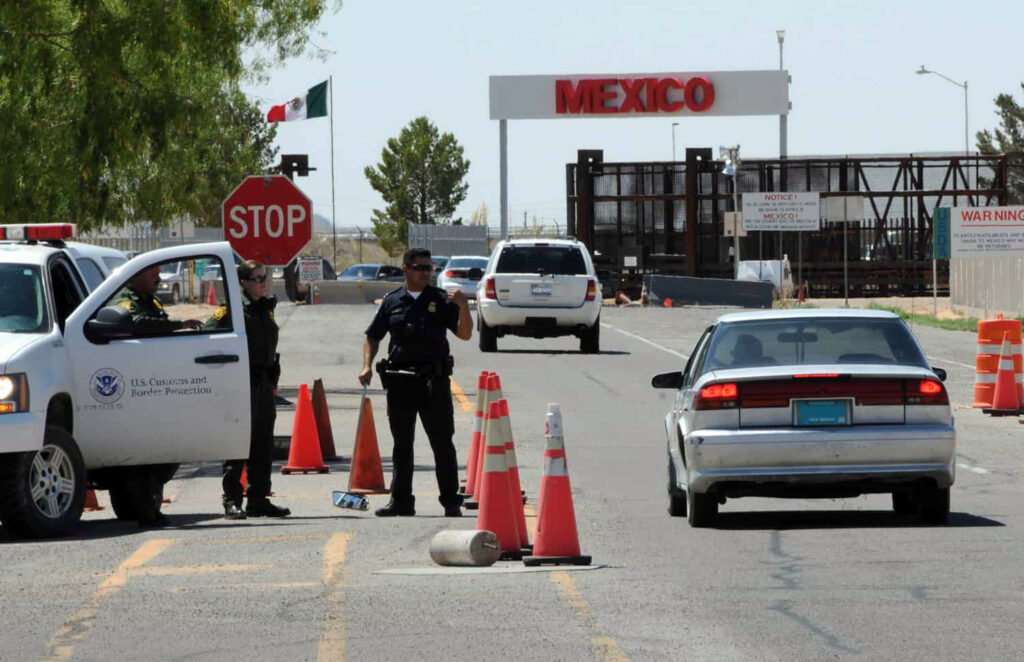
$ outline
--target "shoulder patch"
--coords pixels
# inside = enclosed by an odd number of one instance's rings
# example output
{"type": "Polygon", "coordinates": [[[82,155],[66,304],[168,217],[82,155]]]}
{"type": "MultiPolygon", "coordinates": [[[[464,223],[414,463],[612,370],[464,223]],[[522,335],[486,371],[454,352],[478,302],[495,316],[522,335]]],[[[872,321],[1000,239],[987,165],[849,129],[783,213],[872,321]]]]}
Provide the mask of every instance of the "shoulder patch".
{"type": "Polygon", "coordinates": [[[130,311],[132,306],[131,302],[128,300],[123,300],[118,302],[115,304],[123,308],[130,311]]]}
{"type": "Polygon", "coordinates": [[[159,310],[163,310],[163,306],[157,297],[153,297],[152,300],[154,304],[159,310]]]}
{"type": "Polygon", "coordinates": [[[228,311],[227,306],[220,306],[213,312],[212,317],[216,320],[220,320],[225,317],[228,311]]]}

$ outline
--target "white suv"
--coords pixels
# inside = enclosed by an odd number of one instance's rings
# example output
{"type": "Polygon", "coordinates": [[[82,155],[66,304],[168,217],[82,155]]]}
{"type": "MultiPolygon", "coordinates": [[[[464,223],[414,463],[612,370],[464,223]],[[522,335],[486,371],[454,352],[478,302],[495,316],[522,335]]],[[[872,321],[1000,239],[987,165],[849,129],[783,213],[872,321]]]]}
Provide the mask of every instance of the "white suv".
{"type": "Polygon", "coordinates": [[[589,252],[583,243],[570,239],[514,239],[499,242],[492,253],[477,292],[477,323],[480,349],[485,352],[497,351],[497,339],[505,334],[539,338],[573,335],[579,337],[581,352],[599,353],[600,310],[602,305],[600,287],[589,252]]]}
{"type": "Polygon", "coordinates": [[[126,263],[90,292],[63,240],[70,236],[72,225],[0,227],[0,246],[0,522],[9,536],[38,537],[66,533],[81,517],[87,488],[108,489],[118,519],[133,519],[138,507],[130,498],[137,481],[170,480],[178,463],[244,457],[248,450],[249,427],[248,358],[238,279],[224,283],[232,328],[145,335],[135,333],[128,310],[110,303],[130,279],[144,270],[171,261],[206,259],[232,265],[232,251],[227,242],[182,246],[148,252],[126,263]]]}

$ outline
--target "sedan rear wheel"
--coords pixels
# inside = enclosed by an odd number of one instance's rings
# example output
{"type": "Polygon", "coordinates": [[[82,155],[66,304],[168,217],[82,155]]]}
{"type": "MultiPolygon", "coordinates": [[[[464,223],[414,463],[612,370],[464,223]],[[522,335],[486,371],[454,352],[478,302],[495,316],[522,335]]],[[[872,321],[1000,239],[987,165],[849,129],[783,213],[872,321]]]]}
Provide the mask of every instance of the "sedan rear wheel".
{"type": "Polygon", "coordinates": [[[911,515],[917,512],[917,506],[915,500],[915,495],[913,492],[900,490],[892,493],[892,501],[894,513],[902,515],[911,515]]]}
{"type": "Polygon", "coordinates": [[[919,515],[922,522],[928,524],[937,524],[942,525],[948,523],[950,508],[950,488],[938,488],[932,483],[924,483],[919,488],[917,494],[919,509],[919,515]]]}
{"type": "Polygon", "coordinates": [[[668,492],[669,500],[668,511],[671,517],[683,517],[687,515],[687,506],[686,493],[678,489],[674,466],[670,458],[668,466],[668,492]]]}
{"type": "Polygon", "coordinates": [[[687,492],[687,510],[688,522],[693,527],[700,528],[713,527],[718,513],[718,502],[714,495],[708,494],[697,493],[690,489],[687,492]]]}

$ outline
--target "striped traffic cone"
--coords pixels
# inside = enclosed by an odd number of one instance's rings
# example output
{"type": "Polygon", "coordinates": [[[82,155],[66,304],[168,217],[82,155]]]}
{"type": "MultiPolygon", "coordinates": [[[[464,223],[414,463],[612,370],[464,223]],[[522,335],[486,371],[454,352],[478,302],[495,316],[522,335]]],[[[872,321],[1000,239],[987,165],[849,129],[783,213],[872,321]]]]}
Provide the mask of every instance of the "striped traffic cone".
{"type": "Polygon", "coordinates": [[[1017,415],[1020,410],[1020,400],[1017,393],[1013,356],[1011,352],[1009,331],[1004,333],[993,398],[992,408],[984,409],[984,413],[999,415],[1017,415]]]}
{"type": "Polygon", "coordinates": [[[501,410],[498,402],[492,402],[489,409],[487,434],[483,451],[483,464],[480,482],[479,509],[477,530],[492,531],[498,538],[502,559],[519,559],[523,558],[512,501],[503,435],[501,431],[501,410]]]}
{"type": "Polygon", "coordinates": [[[481,435],[483,427],[484,407],[488,405],[487,400],[487,383],[488,371],[482,371],[478,377],[476,405],[471,441],[471,445],[467,463],[467,475],[460,490],[467,496],[473,496],[473,486],[476,476],[476,466],[479,458],[481,435]]]}
{"type": "Polygon", "coordinates": [[[509,476],[510,490],[512,497],[512,505],[516,520],[518,534],[522,549],[531,551],[533,546],[529,544],[529,536],[526,523],[522,491],[512,431],[509,408],[507,399],[503,398],[499,402],[501,413],[500,425],[504,442],[506,461],[509,476]]]}
{"type": "Polygon", "coordinates": [[[463,507],[470,510],[478,509],[481,486],[482,468],[484,458],[485,438],[487,430],[486,426],[490,404],[496,402],[502,397],[501,383],[497,373],[488,373],[486,391],[486,405],[483,410],[484,418],[481,435],[480,448],[477,459],[475,475],[472,484],[467,480],[467,493],[474,495],[463,502],[463,507]]]}

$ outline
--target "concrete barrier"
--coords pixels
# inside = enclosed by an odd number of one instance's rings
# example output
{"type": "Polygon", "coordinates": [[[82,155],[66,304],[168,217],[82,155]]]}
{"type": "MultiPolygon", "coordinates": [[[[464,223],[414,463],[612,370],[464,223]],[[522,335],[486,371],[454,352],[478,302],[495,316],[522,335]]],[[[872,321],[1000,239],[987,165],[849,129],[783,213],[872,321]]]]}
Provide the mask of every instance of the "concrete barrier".
{"type": "MultiPolygon", "coordinates": [[[[401,282],[367,281],[320,281],[316,283],[320,296],[320,304],[356,304],[371,303],[401,286],[401,282]]],[[[273,280],[272,291],[281,303],[288,301],[283,280],[273,280]]],[[[215,281],[214,286],[218,302],[224,301],[223,286],[223,281],[215,281]]],[[[206,299],[207,292],[203,291],[202,296],[203,303],[206,299]]]]}
{"type": "Polygon", "coordinates": [[[644,283],[650,305],[660,306],[665,299],[671,299],[674,304],[707,305],[724,305],[751,308],[772,308],[774,286],[770,283],[674,276],[649,275],[644,277],[644,283]]]}

